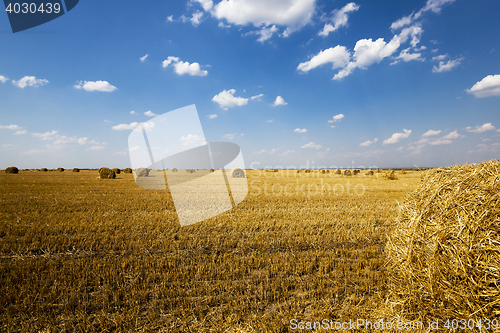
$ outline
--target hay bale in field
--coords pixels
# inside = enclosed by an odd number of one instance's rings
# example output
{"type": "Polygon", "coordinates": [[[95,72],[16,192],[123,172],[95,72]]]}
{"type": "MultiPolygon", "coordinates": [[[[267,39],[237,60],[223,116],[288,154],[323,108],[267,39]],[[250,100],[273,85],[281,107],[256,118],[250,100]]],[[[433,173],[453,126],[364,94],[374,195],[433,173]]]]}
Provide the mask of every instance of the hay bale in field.
{"type": "Polygon", "coordinates": [[[135,175],[138,177],[147,177],[149,174],[149,169],[147,168],[138,168],[137,170],[136,168],[135,175]]]}
{"type": "Polygon", "coordinates": [[[132,169],[130,168],[126,168],[122,170],[124,171],[122,172],[127,173],[132,173],[132,169]]]}
{"type": "Polygon", "coordinates": [[[74,172],[78,172],[81,171],[77,168],[73,168],[72,171],[74,172]]]}
{"type": "Polygon", "coordinates": [[[338,168],[335,172],[335,174],[340,175],[342,174],[342,171],[339,169],[338,168]]]}
{"type": "Polygon", "coordinates": [[[214,169],[210,169],[210,172],[215,172],[215,170],[214,169]]]}
{"type": "Polygon", "coordinates": [[[407,174],[407,171],[403,169],[403,170],[400,171],[401,174],[407,174]]]}
{"type": "Polygon", "coordinates": [[[396,174],[394,170],[390,170],[386,172],[383,175],[384,178],[390,180],[396,180],[399,178],[396,175],[396,174]]]}
{"type": "Polygon", "coordinates": [[[325,174],[326,172],[326,170],[322,169],[319,171],[321,174],[325,174]]]}
{"type": "Polygon", "coordinates": [[[196,171],[193,169],[186,169],[186,172],[190,173],[194,173],[196,171]]]}
{"type": "Polygon", "coordinates": [[[353,175],[355,176],[359,174],[360,174],[361,171],[359,169],[355,169],[354,171],[353,169],[353,175]]]}
{"type": "Polygon", "coordinates": [[[18,174],[19,170],[17,167],[11,166],[12,167],[7,167],[5,170],[6,173],[9,174],[18,174]]]}
{"type": "Polygon", "coordinates": [[[387,259],[389,271],[389,304],[393,305],[391,316],[412,320],[427,320],[459,318],[478,320],[485,318],[498,318],[500,311],[500,176],[500,161],[490,161],[474,165],[460,165],[449,168],[429,171],[415,192],[408,196],[402,204],[386,246],[387,259]]]}
{"type": "Polygon", "coordinates": [[[273,172],[278,172],[279,170],[278,169],[274,169],[273,172]]]}
{"type": "Polygon", "coordinates": [[[345,171],[344,169],[343,175],[346,176],[351,176],[352,174],[351,170],[350,169],[346,169],[345,171]]]}
{"type": "Polygon", "coordinates": [[[233,168],[230,173],[231,177],[234,178],[245,178],[245,172],[240,168],[233,168]]]}
{"type": "Polygon", "coordinates": [[[121,170],[118,168],[114,168],[112,169],[115,173],[116,174],[120,174],[121,170]]]}
{"type": "Polygon", "coordinates": [[[56,169],[58,170],[56,171],[63,172],[65,169],[61,167],[60,167],[56,169]]]}
{"type": "Polygon", "coordinates": [[[116,175],[114,171],[108,168],[104,167],[99,169],[99,178],[102,179],[115,179],[116,177],[116,175]]]}
{"type": "Polygon", "coordinates": [[[173,172],[178,172],[178,169],[177,168],[173,168],[172,171],[173,172]]]}
{"type": "Polygon", "coordinates": [[[49,171],[48,170],[47,168],[41,168],[40,171],[45,172],[49,171]]]}
{"type": "Polygon", "coordinates": [[[364,174],[368,176],[373,176],[374,174],[373,170],[369,170],[369,171],[364,174]]]}

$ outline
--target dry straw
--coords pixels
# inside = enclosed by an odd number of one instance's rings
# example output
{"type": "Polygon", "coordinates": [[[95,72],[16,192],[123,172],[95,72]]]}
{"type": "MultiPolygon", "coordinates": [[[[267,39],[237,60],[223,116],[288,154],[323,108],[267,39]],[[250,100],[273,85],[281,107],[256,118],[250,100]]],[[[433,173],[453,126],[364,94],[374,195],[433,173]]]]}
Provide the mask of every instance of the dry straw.
{"type": "Polygon", "coordinates": [[[342,174],[342,171],[339,169],[338,168],[335,172],[335,174],[340,175],[342,174]]]}
{"type": "Polygon", "coordinates": [[[450,168],[428,171],[424,179],[415,192],[405,199],[394,225],[386,246],[387,264],[391,273],[389,281],[390,291],[387,306],[393,310],[389,316],[415,320],[460,318],[478,320],[485,318],[493,319],[500,317],[500,161],[490,161],[475,165],[460,165],[450,168]]]}
{"type": "Polygon", "coordinates": [[[178,169],[177,168],[173,168],[172,171],[173,172],[178,172],[178,169]]]}
{"type": "Polygon", "coordinates": [[[149,174],[149,169],[145,168],[138,168],[137,170],[136,168],[136,173],[135,173],[137,177],[147,177],[149,174]]]}
{"type": "Polygon", "coordinates": [[[19,171],[17,167],[12,166],[5,169],[5,171],[6,173],[11,174],[18,174],[19,171]]]}
{"type": "Polygon", "coordinates": [[[49,171],[48,170],[47,168],[41,168],[40,171],[45,172],[49,171]]]}
{"type": "Polygon", "coordinates": [[[373,176],[374,175],[374,171],[372,170],[370,170],[366,172],[365,175],[369,176],[373,176]]]}
{"type": "Polygon", "coordinates": [[[354,171],[353,169],[353,175],[355,176],[359,174],[360,174],[361,171],[359,169],[355,169],[354,171]]]}
{"type": "Polygon", "coordinates": [[[394,170],[390,170],[386,172],[383,175],[384,178],[390,180],[396,180],[399,178],[396,175],[396,174],[394,170]]]}
{"type": "Polygon", "coordinates": [[[99,178],[102,179],[115,179],[116,177],[116,175],[114,171],[108,168],[104,167],[99,169],[99,178]]]}
{"type": "Polygon", "coordinates": [[[63,172],[65,169],[61,167],[57,168],[57,171],[63,172]]]}
{"type": "Polygon", "coordinates": [[[231,174],[230,172],[232,178],[245,178],[245,172],[240,168],[235,168],[231,170],[231,174]]]}
{"type": "Polygon", "coordinates": [[[401,174],[407,174],[407,171],[403,169],[403,170],[400,171],[401,174]]]}
{"type": "Polygon", "coordinates": [[[115,173],[116,174],[120,174],[121,170],[118,168],[114,168],[112,169],[115,173]]]}
{"type": "Polygon", "coordinates": [[[122,172],[127,173],[132,173],[132,169],[130,168],[126,168],[122,170],[124,171],[122,172]]]}
{"type": "Polygon", "coordinates": [[[72,171],[75,172],[79,172],[81,171],[77,168],[73,168],[72,171]]]}
{"type": "Polygon", "coordinates": [[[343,175],[346,176],[351,176],[352,174],[351,170],[347,169],[345,171],[344,169],[343,175]]]}

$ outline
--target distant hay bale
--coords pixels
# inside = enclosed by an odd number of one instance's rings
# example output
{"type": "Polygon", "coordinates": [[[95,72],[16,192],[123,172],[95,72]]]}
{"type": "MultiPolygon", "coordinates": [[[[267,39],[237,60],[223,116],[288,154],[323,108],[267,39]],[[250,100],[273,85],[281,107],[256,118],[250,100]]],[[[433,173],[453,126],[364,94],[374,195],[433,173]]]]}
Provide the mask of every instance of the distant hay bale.
{"type": "Polygon", "coordinates": [[[232,178],[245,178],[245,172],[240,168],[233,168],[230,173],[232,178]]]}
{"type": "MultiPolygon", "coordinates": [[[[391,317],[422,321],[439,319],[444,321],[453,318],[461,318],[478,321],[484,318],[498,318],[500,311],[500,176],[500,161],[490,161],[472,165],[459,165],[449,168],[428,171],[423,181],[412,194],[404,200],[394,224],[386,246],[387,262],[389,270],[389,303],[393,308],[384,309],[391,317]]],[[[474,332],[484,331],[475,326],[474,332]]]]}
{"type": "Polygon", "coordinates": [[[350,169],[346,169],[345,171],[344,169],[343,175],[346,176],[351,176],[352,174],[351,170],[350,169]]]}
{"type": "Polygon", "coordinates": [[[138,177],[147,177],[149,174],[149,169],[147,168],[140,168],[136,169],[135,175],[138,177]]]}
{"type": "Polygon", "coordinates": [[[403,169],[403,170],[400,171],[401,174],[407,174],[407,171],[403,169]]]}
{"type": "Polygon", "coordinates": [[[369,170],[369,171],[365,173],[365,175],[370,176],[374,175],[374,171],[373,170],[369,170]]]}
{"type": "Polygon", "coordinates": [[[326,173],[330,173],[330,170],[328,169],[326,169],[326,173]]]}
{"type": "Polygon", "coordinates": [[[390,180],[396,180],[399,178],[396,175],[396,174],[394,170],[390,170],[386,172],[383,175],[384,178],[390,180]]]}
{"type": "Polygon", "coordinates": [[[335,174],[340,175],[342,174],[342,171],[339,169],[338,168],[335,172],[335,174]]]}
{"type": "Polygon", "coordinates": [[[47,168],[41,168],[40,171],[45,172],[49,171],[48,170],[47,168]]]}
{"type": "Polygon", "coordinates": [[[12,167],[7,167],[5,170],[6,173],[9,174],[18,174],[19,170],[17,167],[11,166],[12,167]]]}
{"type": "Polygon", "coordinates": [[[274,169],[273,172],[278,172],[279,170],[278,169],[274,169]]]}
{"type": "Polygon", "coordinates": [[[359,174],[360,174],[361,171],[359,169],[355,169],[354,171],[353,169],[353,175],[355,176],[359,174]]]}
{"type": "Polygon", "coordinates": [[[300,173],[301,171],[302,170],[298,169],[297,168],[296,173],[300,173]]]}
{"type": "Polygon", "coordinates": [[[60,167],[56,169],[58,170],[56,171],[63,172],[65,169],[61,167],[60,167]]]}
{"type": "Polygon", "coordinates": [[[214,169],[210,169],[210,172],[215,172],[215,170],[214,169]]]}
{"type": "Polygon", "coordinates": [[[326,172],[326,170],[322,169],[319,171],[321,174],[325,174],[326,172]]]}
{"type": "Polygon", "coordinates": [[[193,169],[186,169],[186,172],[190,173],[194,173],[196,171],[193,169]]]}
{"type": "Polygon", "coordinates": [[[305,172],[307,173],[311,173],[311,170],[310,169],[306,169],[305,172]]]}
{"type": "Polygon", "coordinates": [[[73,168],[72,171],[75,172],[79,172],[81,171],[77,168],[73,168]]]}
{"type": "Polygon", "coordinates": [[[120,174],[121,170],[118,168],[114,168],[112,169],[115,173],[116,174],[120,174]]]}
{"type": "Polygon", "coordinates": [[[174,168],[173,167],[172,172],[176,172],[179,170],[176,168],[174,168]]]}
{"type": "Polygon", "coordinates": [[[127,173],[132,173],[132,169],[130,168],[126,168],[122,170],[124,171],[122,172],[127,173]]]}
{"type": "Polygon", "coordinates": [[[99,169],[99,178],[102,179],[115,179],[116,177],[116,175],[114,171],[108,168],[104,167],[99,169]]]}

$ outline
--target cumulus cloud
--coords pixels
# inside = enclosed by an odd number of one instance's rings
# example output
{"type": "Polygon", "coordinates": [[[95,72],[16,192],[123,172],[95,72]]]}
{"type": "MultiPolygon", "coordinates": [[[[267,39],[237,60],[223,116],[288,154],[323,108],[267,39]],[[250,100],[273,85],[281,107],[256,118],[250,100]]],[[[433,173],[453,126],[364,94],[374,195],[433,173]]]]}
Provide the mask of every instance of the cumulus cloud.
{"type": "Polygon", "coordinates": [[[473,128],[469,126],[470,127],[466,127],[467,132],[476,133],[482,133],[490,131],[494,131],[497,129],[490,123],[486,123],[480,126],[477,126],[473,128]]]}
{"type": "Polygon", "coordinates": [[[275,148],[274,148],[270,150],[263,149],[256,153],[259,155],[264,154],[273,154],[279,150],[275,148]]]}
{"type": "Polygon", "coordinates": [[[182,75],[187,74],[193,76],[206,76],[209,72],[201,69],[200,64],[196,62],[192,63],[186,62],[181,61],[179,57],[170,56],[166,59],[162,63],[163,68],[165,68],[172,64],[174,70],[178,75],[182,75]]]}
{"type": "Polygon", "coordinates": [[[230,89],[228,90],[224,90],[212,98],[213,101],[219,104],[219,106],[225,110],[226,110],[231,107],[247,105],[249,99],[247,98],[239,97],[235,97],[234,95],[236,91],[235,89],[230,89]]]}
{"type": "Polygon", "coordinates": [[[130,111],[130,114],[132,115],[136,115],[138,114],[134,111],[130,111]]]}
{"type": "Polygon", "coordinates": [[[104,146],[94,145],[92,146],[86,150],[97,151],[102,150],[106,148],[104,146]]]}
{"type": "Polygon", "coordinates": [[[229,140],[233,140],[237,135],[239,133],[229,133],[231,134],[227,134],[223,135],[223,137],[229,140]]]}
{"type": "Polygon", "coordinates": [[[198,2],[203,8],[205,11],[209,11],[213,8],[213,4],[212,0],[193,0],[194,2],[198,2]]]}
{"type": "Polygon", "coordinates": [[[149,117],[154,117],[159,115],[157,114],[156,114],[151,111],[148,111],[144,112],[144,116],[145,115],[149,117]]]}
{"type": "Polygon", "coordinates": [[[43,153],[46,151],[42,149],[42,150],[37,149],[33,149],[25,152],[21,152],[20,155],[37,155],[41,153],[43,153]]]}
{"type": "Polygon", "coordinates": [[[203,12],[199,11],[197,11],[193,13],[191,17],[187,17],[184,15],[183,14],[180,18],[184,23],[189,21],[192,25],[196,27],[201,23],[201,19],[203,16],[203,12]]]}
{"type": "Polygon", "coordinates": [[[322,146],[318,144],[316,144],[313,142],[309,142],[309,143],[302,146],[300,147],[303,148],[311,148],[318,149],[322,148],[322,146]]]}
{"type": "Polygon", "coordinates": [[[40,133],[32,133],[33,136],[45,141],[51,140],[55,140],[56,139],[58,135],[58,131],[54,130],[50,132],[40,133]]]}
{"type": "Polygon", "coordinates": [[[448,134],[434,141],[430,141],[429,144],[432,145],[440,145],[449,144],[453,143],[453,140],[455,140],[461,137],[462,137],[458,132],[456,129],[455,131],[451,132],[448,134]]]}
{"type": "Polygon", "coordinates": [[[12,84],[22,89],[23,89],[27,86],[32,87],[37,87],[42,86],[48,83],[49,83],[49,81],[45,79],[38,79],[37,80],[35,76],[25,76],[18,81],[12,80],[12,84]]]}
{"type": "Polygon", "coordinates": [[[144,55],[144,56],[140,58],[140,61],[143,62],[149,57],[149,54],[148,54],[144,55]]]}
{"type": "Polygon", "coordinates": [[[412,130],[403,129],[403,133],[394,133],[391,137],[391,138],[384,140],[383,143],[384,145],[389,144],[393,144],[398,142],[402,139],[408,138],[410,135],[412,131],[412,130]]]}
{"type": "Polygon", "coordinates": [[[253,96],[252,95],[251,100],[254,100],[261,101],[261,99],[264,95],[265,94],[260,94],[258,95],[253,96]]]}
{"type": "Polygon", "coordinates": [[[0,82],[4,83],[8,81],[9,79],[7,77],[0,75],[0,82]]]}
{"type": "Polygon", "coordinates": [[[201,136],[194,134],[189,134],[186,136],[181,136],[180,141],[182,142],[183,146],[198,146],[205,145],[206,143],[205,138],[201,136]]]}
{"type": "Polygon", "coordinates": [[[0,129],[6,129],[15,130],[19,130],[23,128],[17,125],[0,125],[0,129]]]}
{"type": "Polygon", "coordinates": [[[209,119],[213,119],[217,118],[217,114],[211,114],[207,116],[209,119]]]}
{"type": "Polygon", "coordinates": [[[326,23],[323,28],[318,34],[319,35],[325,37],[331,32],[335,31],[341,27],[349,25],[348,24],[349,13],[353,12],[358,10],[360,6],[352,2],[345,5],[342,9],[334,10],[330,19],[331,23],[326,23]]]}
{"type": "Polygon", "coordinates": [[[265,123],[273,123],[274,121],[274,119],[270,119],[265,121],[267,122],[265,123]]]}
{"type": "Polygon", "coordinates": [[[117,88],[109,83],[108,81],[104,81],[98,80],[100,81],[78,81],[78,82],[74,87],[74,88],[79,89],[83,89],[90,92],[96,91],[105,92],[112,92],[116,90],[117,88]]]}
{"type": "Polygon", "coordinates": [[[429,130],[423,134],[422,137],[427,137],[439,135],[441,132],[441,130],[429,130]]]}
{"type": "Polygon", "coordinates": [[[271,38],[275,32],[276,33],[279,29],[274,25],[270,27],[263,27],[258,31],[252,32],[249,34],[256,34],[261,36],[256,40],[262,43],[267,40],[271,38]]]}
{"type": "Polygon", "coordinates": [[[500,96],[500,75],[489,75],[479,81],[470,88],[472,89],[468,89],[467,92],[473,94],[477,98],[481,98],[495,96],[500,96]]]}
{"type": "Polygon", "coordinates": [[[116,125],[111,128],[114,130],[132,130],[136,128],[136,127],[140,125],[140,123],[138,122],[133,122],[129,124],[122,124],[116,125]]]}
{"type": "Polygon", "coordinates": [[[328,63],[332,63],[332,69],[341,68],[346,66],[349,62],[350,58],[350,55],[345,46],[335,46],[321,51],[316,55],[312,57],[309,61],[303,62],[298,65],[297,69],[302,72],[305,73],[315,68],[323,65],[328,63]]]}
{"type": "Polygon", "coordinates": [[[398,29],[411,24],[422,16],[422,14],[428,11],[431,11],[435,13],[439,13],[444,6],[448,4],[452,3],[456,0],[427,0],[426,5],[417,12],[401,18],[391,24],[391,29],[394,30],[398,29]]]}
{"type": "Polygon", "coordinates": [[[372,141],[368,140],[360,144],[360,146],[369,146],[374,143],[378,142],[378,138],[376,138],[372,141]]]}
{"type": "Polygon", "coordinates": [[[281,96],[277,96],[275,102],[274,100],[273,106],[286,105],[287,105],[287,101],[286,103],[285,101],[281,96]]]}
{"type": "MultiPolygon", "coordinates": [[[[345,117],[343,114],[339,114],[332,117],[334,118],[330,120],[329,119],[328,123],[332,123],[340,121],[345,117]]],[[[332,126],[332,128],[334,127],[336,126],[332,126]]]]}
{"type": "MultiPolygon", "coordinates": [[[[263,32],[262,28],[270,29],[274,26],[280,26],[285,29],[282,35],[284,38],[291,33],[299,30],[309,23],[310,23],[315,12],[315,0],[275,0],[271,1],[265,0],[225,0],[220,2],[211,9],[210,13],[219,20],[224,21],[230,24],[241,26],[250,25],[260,29],[261,38],[265,38],[264,35],[270,32],[263,32]]],[[[207,8],[211,8],[207,1],[207,8]]]]}
{"type": "Polygon", "coordinates": [[[169,22],[173,22],[173,15],[171,15],[167,17],[166,20],[169,22]]]}
{"type": "Polygon", "coordinates": [[[305,129],[296,128],[294,131],[294,132],[299,133],[306,133],[307,131],[307,129],[303,128],[305,129]]]}
{"type": "Polygon", "coordinates": [[[465,59],[462,57],[454,60],[449,60],[449,61],[445,63],[444,61],[439,61],[439,65],[437,66],[433,66],[432,72],[435,73],[440,73],[450,71],[456,67],[460,65],[461,61],[465,59]]]}
{"type": "Polygon", "coordinates": [[[423,57],[422,59],[421,57],[421,53],[410,53],[410,48],[405,48],[407,49],[402,50],[399,55],[396,59],[399,59],[405,62],[414,61],[412,60],[424,61],[423,57]]]}
{"type": "Polygon", "coordinates": [[[15,132],[14,135],[23,135],[27,133],[27,130],[19,130],[15,132]]]}
{"type": "Polygon", "coordinates": [[[284,152],[279,156],[284,156],[289,155],[295,153],[295,150],[289,150],[284,152]]]}
{"type": "Polygon", "coordinates": [[[439,55],[434,57],[432,57],[432,61],[439,61],[444,60],[447,56],[447,54],[443,55],[439,55]]]}

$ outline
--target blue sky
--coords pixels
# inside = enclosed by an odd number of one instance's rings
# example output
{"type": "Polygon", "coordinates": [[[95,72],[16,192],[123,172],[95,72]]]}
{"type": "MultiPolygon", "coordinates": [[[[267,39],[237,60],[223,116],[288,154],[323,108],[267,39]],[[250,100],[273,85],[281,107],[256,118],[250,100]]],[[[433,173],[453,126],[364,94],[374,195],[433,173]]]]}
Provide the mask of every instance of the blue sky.
{"type": "Polygon", "coordinates": [[[498,37],[500,2],[453,0],[401,1],[229,0],[154,1],[148,2],[86,0],[60,18],[29,30],[12,34],[6,13],[0,15],[0,169],[12,165],[22,168],[60,167],[71,168],[130,167],[127,139],[134,126],[157,115],[192,104],[196,105],[207,141],[231,141],[241,147],[247,167],[386,167],[443,166],[461,163],[472,163],[498,158],[500,150],[500,41],[498,37]]]}

